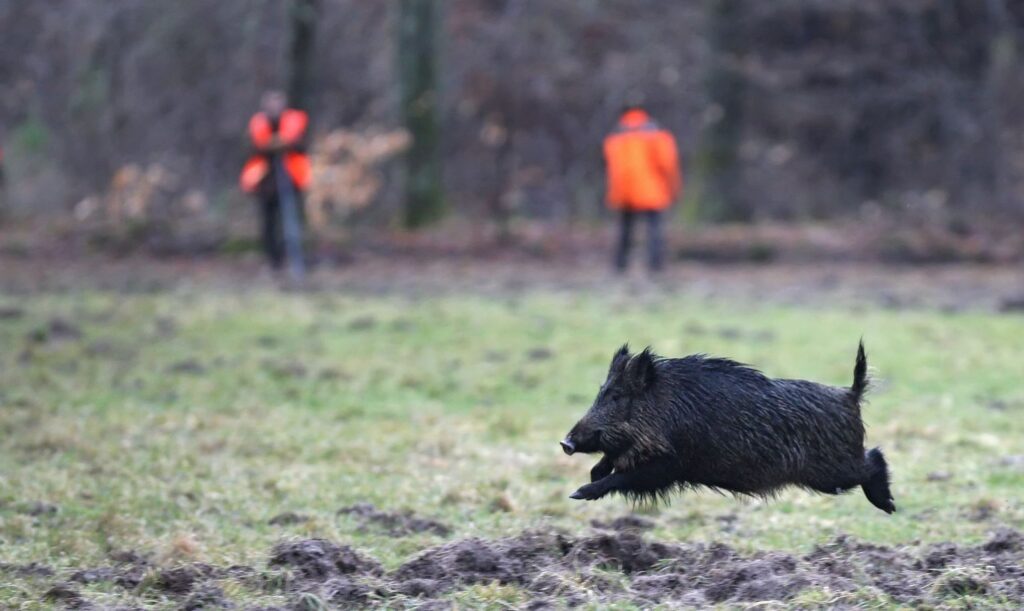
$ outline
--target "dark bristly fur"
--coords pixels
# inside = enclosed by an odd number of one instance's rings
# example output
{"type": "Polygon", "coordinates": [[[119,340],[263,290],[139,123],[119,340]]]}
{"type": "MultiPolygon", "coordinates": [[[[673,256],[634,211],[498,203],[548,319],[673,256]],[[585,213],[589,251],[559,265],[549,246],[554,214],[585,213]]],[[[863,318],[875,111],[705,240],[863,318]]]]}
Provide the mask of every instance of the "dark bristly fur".
{"type": "Polygon", "coordinates": [[[647,349],[633,356],[625,345],[614,355],[607,378],[589,412],[572,429],[562,444],[565,452],[604,453],[591,472],[591,483],[580,487],[571,498],[593,500],[615,492],[640,501],[656,501],[681,488],[701,486],[743,494],[767,496],[790,484],[826,494],[840,494],[860,485],[871,504],[888,513],[895,511],[885,458],[878,448],[865,452],[860,403],[868,383],[866,358],[862,342],[858,349],[852,387],[839,388],[802,380],[772,379],[750,367],[726,359],[695,355],[676,359],[660,358],[647,349]]]}

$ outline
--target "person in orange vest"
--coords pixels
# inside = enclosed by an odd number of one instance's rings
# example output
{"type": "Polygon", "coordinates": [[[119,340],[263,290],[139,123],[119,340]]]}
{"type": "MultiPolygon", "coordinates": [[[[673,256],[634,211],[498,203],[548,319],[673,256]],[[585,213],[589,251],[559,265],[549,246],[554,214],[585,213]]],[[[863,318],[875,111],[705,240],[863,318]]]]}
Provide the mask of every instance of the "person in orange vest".
{"type": "Polygon", "coordinates": [[[264,250],[270,264],[275,268],[280,268],[283,263],[285,254],[279,186],[276,181],[274,166],[275,157],[279,156],[294,193],[300,216],[302,211],[302,194],[309,186],[311,177],[310,162],[305,150],[305,141],[309,118],[305,111],[288,108],[284,93],[273,90],[263,94],[259,111],[249,120],[248,131],[252,152],[241,171],[239,182],[242,190],[257,197],[261,204],[262,228],[261,234],[264,250]]]}
{"type": "Polygon", "coordinates": [[[616,127],[605,139],[603,144],[607,176],[607,205],[620,214],[620,230],[614,258],[615,270],[622,272],[627,268],[635,219],[640,216],[646,220],[648,228],[648,266],[654,272],[663,267],[664,247],[662,232],[662,215],[681,194],[682,184],[676,141],[672,134],[657,124],[639,104],[630,104],[623,109],[616,127]]]}

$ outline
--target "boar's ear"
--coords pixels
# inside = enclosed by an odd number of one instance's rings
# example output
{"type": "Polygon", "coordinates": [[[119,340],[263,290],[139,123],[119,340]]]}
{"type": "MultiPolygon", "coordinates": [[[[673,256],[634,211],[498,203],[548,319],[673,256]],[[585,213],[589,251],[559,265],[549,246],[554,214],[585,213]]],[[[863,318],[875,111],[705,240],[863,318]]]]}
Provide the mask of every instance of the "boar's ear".
{"type": "Polygon", "coordinates": [[[643,351],[632,358],[629,362],[626,369],[626,378],[635,391],[640,392],[644,391],[654,384],[656,375],[655,358],[651,351],[650,347],[646,347],[643,351]]]}
{"type": "Polygon", "coordinates": [[[626,365],[630,358],[628,344],[624,344],[613,356],[609,370],[609,377],[613,374],[620,374],[625,369],[626,365]]]}

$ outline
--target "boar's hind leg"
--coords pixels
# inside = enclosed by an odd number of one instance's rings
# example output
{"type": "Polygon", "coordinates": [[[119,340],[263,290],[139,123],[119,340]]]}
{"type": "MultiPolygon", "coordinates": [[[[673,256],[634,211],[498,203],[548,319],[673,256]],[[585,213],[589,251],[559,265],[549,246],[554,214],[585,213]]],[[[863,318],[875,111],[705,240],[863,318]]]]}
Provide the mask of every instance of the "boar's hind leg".
{"type": "Polygon", "coordinates": [[[583,486],[573,493],[569,498],[585,500],[596,500],[612,492],[616,492],[630,496],[644,498],[654,497],[671,488],[676,481],[676,468],[673,461],[665,459],[652,461],[641,465],[631,471],[617,472],[591,483],[583,486]]]}
{"type": "Polygon", "coordinates": [[[860,462],[841,466],[829,467],[823,472],[815,473],[805,484],[810,488],[820,493],[835,495],[843,494],[864,483],[868,476],[868,472],[860,462]]]}
{"type": "Polygon", "coordinates": [[[873,505],[887,513],[893,513],[896,509],[890,488],[888,466],[880,449],[874,448],[866,453],[865,458],[869,473],[867,480],[862,484],[862,488],[867,498],[873,505]]]}
{"type": "Polygon", "coordinates": [[[595,482],[608,476],[612,473],[614,466],[613,462],[606,454],[590,471],[591,482],[595,482]]]}
{"type": "Polygon", "coordinates": [[[817,491],[828,494],[842,494],[860,485],[871,504],[888,513],[892,513],[896,510],[889,487],[889,479],[888,468],[881,451],[876,448],[871,450],[865,454],[863,460],[853,465],[847,465],[834,472],[816,477],[805,485],[817,491]]]}

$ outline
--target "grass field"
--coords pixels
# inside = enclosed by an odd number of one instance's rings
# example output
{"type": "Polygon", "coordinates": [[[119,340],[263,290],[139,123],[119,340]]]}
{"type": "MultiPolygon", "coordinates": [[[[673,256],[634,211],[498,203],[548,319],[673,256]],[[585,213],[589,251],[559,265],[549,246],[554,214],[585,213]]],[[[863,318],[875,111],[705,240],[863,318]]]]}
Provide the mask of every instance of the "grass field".
{"type": "MultiPolygon", "coordinates": [[[[890,517],[872,507],[860,492],[829,498],[791,489],[769,503],[699,492],[676,497],[670,506],[641,509],[653,526],[645,538],[676,543],[720,542],[744,554],[766,549],[802,555],[844,533],[859,541],[895,546],[951,541],[960,546],[979,545],[999,526],[1024,529],[1024,316],[830,307],[807,308],[705,302],[655,291],[436,296],[348,296],[327,293],[285,294],[259,289],[236,293],[180,289],[136,295],[82,292],[0,296],[0,559],[0,608],[50,608],[87,600],[101,607],[179,608],[185,595],[160,586],[159,570],[179,565],[243,566],[265,571],[271,548],[282,539],[322,538],[351,546],[393,570],[421,550],[469,537],[502,538],[530,529],[563,529],[575,537],[592,532],[592,520],[607,521],[631,512],[630,504],[618,497],[585,504],[566,497],[587,478],[592,458],[563,456],[557,442],[590,404],[615,349],[625,341],[671,356],[706,351],[750,363],[773,375],[849,385],[858,338],[864,337],[875,382],[865,414],[870,444],[884,447],[892,468],[898,513],[890,517]],[[128,588],[106,579],[75,581],[75,596],[47,590],[77,569],[107,566],[127,552],[148,559],[142,579],[128,588]],[[366,502],[394,517],[406,509],[446,526],[396,533],[343,508],[366,502]]],[[[320,605],[316,597],[269,586],[224,575],[216,581],[225,599],[239,606],[320,605]]],[[[475,584],[440,597],[467,606],[521,606],[531,595],[512,585],[475,584]]],[[[866,606],[897,605],[897,601],[867,586],[851,603],[866,606]]],[[[1013,605],[968,588],[961,604],[1013,605]]],[[[805,604],[826,604],[828,593],[812,587],[798,594],[805,604]]],[[[395,598],[388,605],[412,604],[412,598],[395,598]]]]}

